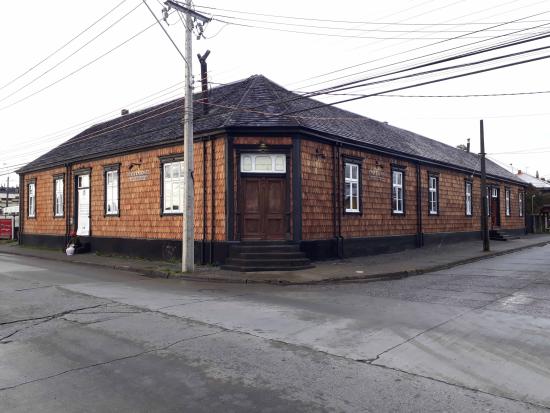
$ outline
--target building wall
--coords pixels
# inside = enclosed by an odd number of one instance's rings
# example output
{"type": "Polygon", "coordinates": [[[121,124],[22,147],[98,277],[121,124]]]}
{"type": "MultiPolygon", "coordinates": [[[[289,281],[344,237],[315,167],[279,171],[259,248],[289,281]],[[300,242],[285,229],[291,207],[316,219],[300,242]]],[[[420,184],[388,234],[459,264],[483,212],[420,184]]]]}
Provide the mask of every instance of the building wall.
{"type": "MultiPolygon", "coordinates": [[[[302,223],[304,240],[320,240],[333,238],[339,235],[346,239],[353,238],[391,236],[411,236],[417,234],[417,191],[416,164],[399,159],[357,150],[334,147],[330,144],[304,139],[302,143],[302,223]],[[344,157],[350,157],[361,164],[361,182],[360,214],[348,214],[343,211],[344,187],[344,157]],[[405,215],[392,214],[391,198],[392,190],[392,164],[405,169],[405,215]],[[336,156],[337,169],[335,170],[333,156],[336,156]],[[333,214],[336,208],[336,220],[333,214]]],[[[424,234],[441,233],[464,233],[480,231],[481,200],[480,195],[480,179],[464,173],[442,168],[428,167],[424,165],[420,166],[421,185],[421,197],[422,229],[424,234]],[[428,214],[428,172],[438,173],[439,179],[439,215],[428,214]],[[465,183],[467,179],[472,181],[473,186],[472,203],[473,211],[472,216],[466,216],[465,205],[465,183]]],[[[518,201],[519,194],[523,189],[519,186],[489,180],[488,184],[500,186],[501,229],[524,229],[524,218],[519,216],[518,201]],[[511,216],[505,216],[504,192],[505,187],[511,188],[511,216]]]]}
{"type": "MultiPolygon", "coordinates": [[[[70,171],[91,167],[91,236],[98,237],[162,239],[181,239],[182,227],[182,215],[162,215],[160,199],[161,177],[161,161],[159,157],[182,153],[182,145],[137,152],[74,164],[70,171]],[[104,216],[104,166],[120,163],[119,216],[104,216]],[[133,180],[129,171],[142,171],[148,177],[143,180],[133,180]]],[[[204,143],[206,150],[206,195],[207,201],[206,220],[203,217],[203,142],[194,143],[195,213],[195,239],[200,240],[203,236],[203,230],[206,229],[206,239],[212,239],[212,210],[214,209],[214,240],[225,240],[225,165],[224,161],[225,139],[220,138],[204,143]],[[215,174],[214,185],[215,195],[214,208],[211,201],[212,193],[211,165],[215,162],[215,174]],[[206,228],[202,227],[206,221],[206,228]]],[[[26,184],[33,179],[37,180],[36,191],[37,219],[28,219],[25,215],[24,234],[33,234],[65,235],[66,226],[65,218],[53,218],[53,175],[66,172],[64,167],[26,174],[24,180],[26,184]]],[[[71,171],[71,178],[64,181],[70,192],[67,196],[70,201],[69,217],[74,217],[74,175],[71,171]]]]}
{"type": "Polygon", "coordinates": [[[19,218],[24,220],[24,231],[30,233],[35,233],[51,235],[65,235],[66,225],[66,215],[63,217],[54,217],[54,189],[53,176],[65,173],[65,168],[62,167],[25,175],[24,180],[24,187],[22,191],[25,195],[21,199],[21,210],[23,216],[19,218]],[[28,185],[32,180],[36,181],[35,193],[36,195],[36,214],[35,218],[28,218],[28,185]]]}

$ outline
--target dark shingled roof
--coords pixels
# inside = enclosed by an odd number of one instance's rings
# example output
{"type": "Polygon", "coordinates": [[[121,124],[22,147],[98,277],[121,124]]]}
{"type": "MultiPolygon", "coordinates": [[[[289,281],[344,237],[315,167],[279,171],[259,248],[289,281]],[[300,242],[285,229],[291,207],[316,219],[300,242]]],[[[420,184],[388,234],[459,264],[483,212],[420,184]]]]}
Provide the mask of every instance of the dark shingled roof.
{"type": "MultiPolygon", "coordinates": [[[[370,147],[382,149],[416,158],[425,159],[471,171],[480,171],[479,156],[411,132],[332,106],[325,106],[303,111],[320,105],[319,101],[303,97],[287,90],[262,76],[256,75],[246,79],[212,89],[209,94],[209,113],[203,116],[200,94],[195,95],[194,114],[194,133],[198,134],[232,127],[249,128],[299,128],[356,142],[370,147]]],[[[174,142],[184,134],[181,123],[184,99],[177,99],[92,126],[69,140],[21,168],[18,172],[26,172],[61,165],[67,162],[87,159],[124,151],[174,142]]],[[[514,174],[488,160],[487,174],[522,183],[514,174]]]]}

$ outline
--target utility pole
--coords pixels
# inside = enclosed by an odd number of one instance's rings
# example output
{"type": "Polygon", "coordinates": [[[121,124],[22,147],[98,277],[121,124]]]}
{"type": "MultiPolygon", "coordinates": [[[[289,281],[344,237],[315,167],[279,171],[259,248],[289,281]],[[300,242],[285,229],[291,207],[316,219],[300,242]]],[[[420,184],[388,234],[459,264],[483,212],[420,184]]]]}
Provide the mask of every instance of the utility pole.
{"type": "Polygon", "coordinates": [[[168,0],[164,4],[170,8],[171,7],[185,14],[185,26],[186,30],[185,45],[185,90],[183,123],[184,135],[184,169],[183,173],[184,187],[183,212],[182,255],[182,272],[194,272],[194,188],[193,173],[194,167],[193,144],[193,86],[192,63],[192,40],[194,24],[192,20],[198,20],[203,23],[198,24],[199,32],[198,39],[202,36],[203,24],[209,22],[211,19],[196,12],[192,8],[191,0],[186,0],[185,6],[172,0],[168,0]]]}
{"type": "Polygon", "coordinates": [[[6,207],[10,206],[9,205],[9,175],[7,178],[6,195],[6,207]]]}
{"type": "Polygon", "coordinates": [[[486,179],[486,164],[485,160],[486,152],[485,154],[484,133],[484,127],[483,120],[480,120],[480,141],[481,173],[481,196],[482,212],[481,223],[483,238],[483,251],[490,251],[489,236],[488,219],[488,201],[486,179]]]}

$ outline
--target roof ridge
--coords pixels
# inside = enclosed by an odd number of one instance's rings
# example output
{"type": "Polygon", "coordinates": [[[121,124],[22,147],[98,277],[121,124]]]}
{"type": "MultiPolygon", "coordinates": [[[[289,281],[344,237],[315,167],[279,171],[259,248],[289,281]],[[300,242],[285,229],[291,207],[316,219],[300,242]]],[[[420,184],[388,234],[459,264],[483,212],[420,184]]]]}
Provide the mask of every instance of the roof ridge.
{"type": "MultiPolygon", "coordinates": [[[[289,93],[296,96],[300,96],[293,92],[286,89],[274,82],[267,78],[264,78],[268,81],[266,82],[269,86],[269,89],[275,96],[280,101],[279,105],[283,106],[285,108],[285,112],[289,110],[291,108],[290,107],[281,96],[281,94],[273,87],[275,86],[278,88],[283,89],[289,93]]],[[[300,120],[299,117],[291,117],[293,121],[297,123],[298,125],[303,127],[304,126],[300,120]]]]}
{"type": "Polygon", "coordinates": [[[230,111],[228,115],[220,127],[222,128],[227,126],[228,122],[229,124],[232,119],[232,116],[236,111],[240,109],[241,104],[252,88],[253,85],[258,81],[259,77],[258,75],[253,75],[247,79],[251,81],[250,82],[247,88],[242,95],[234,110],[230,111]]]}

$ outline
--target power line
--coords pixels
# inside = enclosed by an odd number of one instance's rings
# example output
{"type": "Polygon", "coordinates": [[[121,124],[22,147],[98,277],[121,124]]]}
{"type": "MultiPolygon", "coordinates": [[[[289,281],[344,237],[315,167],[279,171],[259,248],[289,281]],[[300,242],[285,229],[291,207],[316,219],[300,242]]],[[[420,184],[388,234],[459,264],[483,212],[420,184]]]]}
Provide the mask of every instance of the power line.
{"type": "Polygon", "coordinates": [[[124,19],[141,6],[141,2],[139,4],[121,17],[87,42],[63,59],[30,81],[20,87],[0,100],[1,103],[6,100],[40,79],[48,73],[58,67],[87,46],[100,37],[105,33],[124,19]]]}
{"type": "Polygon", "coordinates": [[[185,62],[187,63],[185,58],[183,54],[175,42],[166,29],[159,20],[155,14],[146,1],[147,0],[142,0],[153,17],[158,24],[161,28],[172,44],[184,61],[185,62]]]}
{"type": "MultiPolygon", "coordinates": [[[[447,40],[439,41],[410,49],[404,52],[400,52],[345,67],[334,70],[318,75],[307,78],[295,83],[302,83],[306,81],[324,77],[368,64],[403,55],[454,40],[466,37],[468,34],[453,37],[447,40]]],[[[379,67],[377,68],[382,68],[423,58],[462,48],[508,36],[508,34],[502,34],[492,38],[480,40],[463,45],[456,46],[442,51],[440,50],[410,59],[406,59],[379,67]]],[[[520,22],[526,23],[530,18],[540,16],[549,12],[541,12],[521,18],[501,23],[497,23],[489,27],[472,31],[470,35],[499,27],[514,24],[520,22]]],[[[331,79],[305,86],[309,87],[349,77],[358,74],[374,70],[375,69],[369,69],[364,71],[342,76],[335,79],[331,79]]],[[[520,33],[533,28],[544,27],[549,23],[539,25],[514,31],[510,34],[520,33]]]]}
{"type": "MultiPolygon", "coordinates": [[[[374,70],[381,69],[394,66],[402,63],[406,63],[424,58],[442,54],[442,53],[451,51],[486,42],[490,40],[494,40],[533,29],[548,26],[549,23],[545,23],[540,25],[522,29],[509,33],[495,36],[490,38],[469,43],[464,45],[454,46],[454,47],[425,54],[421,56],[411,58],[365,70],[308,85],[304,87],[310,87],[319,85],[325,83],[346,78],[360,74],[370,72],[374,70]]],[[[308,80],[326,76],[358,67],[366,64],[375,62],[398,56],[439,44],[465,37],[467,35],[461,35],[449,39],[414,48],[405,52],[397,53],[357,64],[342,68],[320,75],[309,78],[308,80]]],[[[549,12],[538,13],[538,14],[511,21],[502,25],[517,22],[538,15],[547,13],[549,12]]],[[[487,30],[486,28],[481,30],[473,31],[472,34],[487,30]]],[[[501,25],[490,26],[493,28],[501,25]]],[[[487,46],[491,48],[496,46],[487,46]]],[[[503,45],[507,43],[499,43],[503,45]]]]}
{"type": "MultiPolygon", "coordinates": [[[[491,97],[512,96],[535,95],[542,94],[546,94],[550,93],[550,91],[531,91],[527,92],[511,92],[476,94],[461,94],[439,95],[411,95],[389,94],[378,95],[378,97],[390,97],[413,98],[460,98],[483,97],[491,97]]],[[[341,95],[360,96],[360,94],[347,94],[329,93],[332,95],[341,95]]]]}
{"type": "Polygon", "coordinates": [[[122,0],[122,1],[93,23],[82,31],[72,38],[67,42],[44,58],[22,73],[2,86],[0,90],[2,90],[18,80],[55,55],[81,36],[97,24],[101,22],[105,18],[112,13],[123,4],[128,0],[122,0]]]}
{"type": "Polygon", "coordinates": [[[319,22],[342,23],[354,24],[389,25],[418,26],[445,26],[468,25],[484,25],[499,24],[502,22],[473,22],[451,23],[410,23],[388,22],[343,20],[325,19],[306,17],[289,16],[250,12],[241,10],[233,10],[200,5],[195,5],[199,9],[220,10],[220,11],[236,13],[247,15],[252,15],[292,20],[313,21],[319,22]]]}
{"type": "Polygon", "coordinates": [[[132,40],[139,36],[154,26],[156,23],[155,21],[154,23],[146,27],[129,38],[106,52],[73,71],[63,77],[32,93],[12,103],[2,107],[0,107],[0,111],[7,109],[34,96],[39,93],[46,90],[60,82],[79,72],[94,63],[128,43],[132,40]]]}

